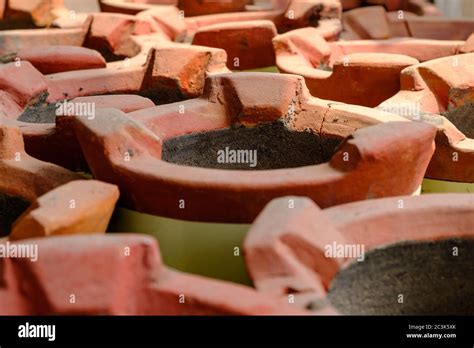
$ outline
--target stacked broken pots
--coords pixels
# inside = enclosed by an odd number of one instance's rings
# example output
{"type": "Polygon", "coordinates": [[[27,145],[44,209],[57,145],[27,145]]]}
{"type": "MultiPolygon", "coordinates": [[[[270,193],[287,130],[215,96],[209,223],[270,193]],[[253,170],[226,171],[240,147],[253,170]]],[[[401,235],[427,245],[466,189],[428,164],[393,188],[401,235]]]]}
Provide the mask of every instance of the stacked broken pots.
{"type": "Polygon", "coordinates": [[[77,314],[200,315],[329,314],[473,314],[474,274],[474,117],[474,36],[474,21],[445,19],[432,3],[421,0],[350,1],[336,0],[128,1],[119,0],[85,1],[76,7],[59,1],[52,7],[41,1],[30,6],[21,1],[0,2],[0,234],[0,315],[77,314]]]}

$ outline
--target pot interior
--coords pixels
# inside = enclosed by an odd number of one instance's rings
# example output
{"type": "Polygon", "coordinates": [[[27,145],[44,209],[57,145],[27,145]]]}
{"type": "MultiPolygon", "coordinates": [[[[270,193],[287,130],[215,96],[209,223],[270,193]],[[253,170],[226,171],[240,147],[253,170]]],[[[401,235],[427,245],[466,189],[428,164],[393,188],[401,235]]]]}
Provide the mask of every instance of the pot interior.
{"type": "Polygon", "coordinates": [[[292,168],[320,164],[329,161],[343,139],[323,136],[308,132],[298,132],[289,130],[281,122],[260,124],[254,127],[247,127],[241,126],[212,131],[194,133],[169,139],[163,143],[162,159],[168,162],[183,165],[208,168],[238,170],[260,170],[292,168]]]}
{"type": "Polygon", "coordinates": [[[428,242],[416,242],[400,243],[377,249],[367,253],[364,261],[360,262],[355,261],[341,271],[332,282],[328,295],[329,300],[336,309],[343,314],[358,315],[474,315],[474,241],[466,239],[449,239],[440,241],[428,242]]]}
{"type": "Polygon", "coordinates": [[[448,111],[444,113],[444,116],[456,126],[465,136],[469,138],[474,139],[474,117],[472,116],[474,113],[474,102],[468,102],[456,108],[448,111]]]}
{"type": "Polygon", "coordinates": [[[47,92],[42,94],[38,97],[36,101],[25,107],[25,108],[21,114],[16,120],[27,123],[55,123],[56,115],[56,103],[49,103],[46,101],[49,95],[47,92]]]}
{"type": "Polygon", "coordinates": [[[20,197],[12,196],[0,192],[0,237],[9,235],[11,231],[12,225],[14,222],[23,212],[27,210],[31,203],[20,197]]]}

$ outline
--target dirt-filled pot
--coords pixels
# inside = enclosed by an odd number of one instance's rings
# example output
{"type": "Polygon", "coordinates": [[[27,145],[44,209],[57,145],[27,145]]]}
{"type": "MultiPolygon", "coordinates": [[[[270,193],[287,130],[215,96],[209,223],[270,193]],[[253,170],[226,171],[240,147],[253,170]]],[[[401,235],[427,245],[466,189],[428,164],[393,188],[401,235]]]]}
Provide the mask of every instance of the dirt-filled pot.
{"type": "Polygon", "coordinates": [[[213,76],[206,81],[205,92],[201,98],[146,109],[126,114],[116,109],[99,109],[93,120],[77,117],[73,118],[74,130],[94,178],[119,185],[121,196],[120,206],[130,211],[120,211],[113,229],[121,231],[140,231],[157,235],[166,261],[187,271],[210,272],[216,276],[245,282],[244,271],[233,269],[238,259],[234,254],[245,232],[245,227],[229,226],[220,224],[250,224],[270,200],[286,195],[301,195],[309,197],[322,207],[371,198],[413,194],[420,186],[424,172],[434,150],[435,127],[426,124],[409,122],[395,114],[386,124],[387,116],[374,109],[324,101],[310,96],[301,77],[266,73],[241,73],[213,76]],[[194,261],[206,254],[210,265],[201,267],[194,261]],[[191,255],[189,260],[182,258],[178,252],[182,249],[191,255]],[[219,223],[214,225],[202,225],[188,221],[219,223]],[[223,255],[231,261],[222,261],[223,255]]]}

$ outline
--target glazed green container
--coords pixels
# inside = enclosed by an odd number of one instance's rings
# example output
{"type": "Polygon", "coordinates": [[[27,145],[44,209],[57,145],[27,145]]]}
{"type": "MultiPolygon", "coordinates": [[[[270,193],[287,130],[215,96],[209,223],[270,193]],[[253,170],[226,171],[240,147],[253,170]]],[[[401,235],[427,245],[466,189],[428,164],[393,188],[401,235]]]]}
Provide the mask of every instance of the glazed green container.
{"type": "Polygon", "coordinates": [[[474,183],[468,183],[456,182],[437,180],[428,179],[424,179],[422,186],[422,194],[435,193],[474,193],[474,183]]]}
{"type": "Polygon", "coordinates": [[[206,223],[172,219],[141,213],[123,208],[116,208],[108,229],[113,232],[128,232],[149,234],[155,237],[159,244],[162,257],[165,264],[173,268],[181,271],[248,285],[252,285],[245,268],[242,250],[242,243],[250,225],[242,224],[206,223]]]}

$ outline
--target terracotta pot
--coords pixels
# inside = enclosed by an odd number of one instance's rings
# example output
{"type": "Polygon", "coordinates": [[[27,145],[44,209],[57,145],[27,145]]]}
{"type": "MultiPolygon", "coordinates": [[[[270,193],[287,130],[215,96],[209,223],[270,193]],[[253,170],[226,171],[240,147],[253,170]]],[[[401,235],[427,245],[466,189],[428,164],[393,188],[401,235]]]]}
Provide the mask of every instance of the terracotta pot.
{"type": "Polygon", "coordinates": [[[95,178],[120,185],[121,205],[129,210],[119,209],[112,225],[113,231],[138,231],[155,235],[161,243],[166,263],[181,270],[241,282],[248,282],[241,260],[234,253],[247,229],[246,223],[250,223],[270,199],[289,193],[307,194],[324,206],[371,197],[412,193],[418,189],[427,163],[433,150],[432,138],[434,127],[405,122],[382,125],[357,131],[336,150],[337,145],[355,129],[380,122],[379,115],[371,109],[329,104],[311,97],[299,77],[268,74],[241,74],[218,75],[208,79],[203,98],[146,109],[125,115],[118,110],[108,109],[99,110],[94,120],[73,117],[75,133],[95,178]],[[252,139],[265,144],[256,151],[264,154],[253,171],[250,163],[237,166],[216,162],[215,154],[204,149],[251,148],[261,146],[252,139]],[[389,170],[389,161],[404,169],[395,174],[389,170]],[[198,241],[209,240],[210,234],[215,242],[196,247],[198,241]],[[294,113],[288,114],[289,105],[298,105],[294,113]],[[285,149],[282,153],[268,151],[274,148],[285,149]],[[221,268],[223,259],[227,260],[225,269],[221,268]],[[310,129],[317,135],[301,132],[310,129]],[[344,156],[348,156],[353,159],[345,163],[344,156]],[[314,153],[314,148],[320,148],[320,153],[314,153]],[[207,225],[202,222],[213,222],[218,224],[207,225]],[[208,255],[205,261],[201,260],[204,254],[208,255]],[[187,251],[179,255],[176,250],[187,251]],[[255,104],[255,94],[260,102],[255,104]],[[179,106],[186,111],[182,115],[179,106]]]}
{"type": "Polygon", "coordinates": [[[465,185],[467,191],[474,181],[474,155],[473,124],[469,121],[473,102],[474,77],[469,68],[474,58],[474,54],[469,53],[432,60],[406,69],[401,73],[402,90],[394,96],[381,104],[380,108],[409,118],[434,124],[438,127],[436,139],[436,150],[427,170],[426,178],[446,182],[440,185],[427,182],[427,192],[435,192],[447,190],[453,192],[458,192],[460,185],[465,185]],[[396,106],[414,106],[418,109],[415,114],[405,114],[405,108],[396,106]]]}
{"type": "Polygon", "coordinates": [[[400,75],[401,71],[410,66],[418,64],[418,60],[425,61],[454,55],[466,48],[466,41],[448,41],[407,38],[376,40],[358,40],[333,42],[329,43],[318,35],[316,28],[305,28],[292,31],[274,38],[273,43],[277,59],[277,66],[281,72],[297,74],[304,77],[310,91],[313,95],[322,98],[373,107],[375,107],[401,90],[400,75]],[[351,87],[340,89],[341,83],[351,87]]]}
{"type": "Polygon", "coordinates": [[[399,74],[404,68],[419,63],[416,59],[399,54],[377,53],[354,53],[345,55],[341,54],[336,43],[331,46],[322,38],[311,28],[306,28],[293,31],[276,37],[273,41],[277,59],[277,66],[281,72],[297,74],[303,76],[312,95],[326,99],[373,107],[379,104],[400,90],[399,74]],[[349,88],[340,88],[341,84],[346,84],[349,88]]]}
{"type": "Polygon", "coordinates": [[[445,18],[441,16],[441,12],[432,4],[425,1],[414,0],[409,2],[402,13],[396,11],[391,13],[386,11],[383,6],[374,6],[359,8],[348,11],[343,14],[344,31],[341,35],[343,39],[349,40],[358,39],[385,39],[403,36],[409,36],[424,39],[453,40],[466,40],[473,33],[474,21],[469,19],[457,19],[445,18]]]}
{"type": "Polygon", "coordinates": [[[277,199],[268,205],[252,226],[244,243],[246,264],[255,286],[261,291],[278,296],[303,308],[328,311],[335,314],[380,315],[442,315],[466,315],[474,313],[474,304],[464,299],[472,298],[473,286],[471,259],[474,246],[474,194],[444,194],[415,197],[398,197],[356,202],[321,210],[310,200],[291,196],[277,199]]]}
{"type": "Polygon", "coordinates": [[[218,24],[202,27],[198,29],[193,38],[193,45],[198,45],[207,46],[224,49],[228,55],[227,67],[232,70],[241,70],[261,68],[275,65],[275,56],[272,44],[272,39],[277,33],[275,25],[270,20],[262,20],[260,21],[245,21],[233,23],[218,24]]]}
{"type": "MultiPolygon", "coordinates": [[[[328,103],[311,97],[304,87],[302,78],[288,75],[243,73],[222,75],[208,79],[203,97],[180,104],[161,106],[125,115],[118,110],[102,109],[93,120],[74,117],[75,133],[95,178],[116,184],[121,188],[123,206],[134,210],[160,216],[198,221],[238,223],[250,223],[270,199],[286,194],[306,194],[324,207],[360,199],[412,193],[418,188],[433,150],[432,136],[435,128],[429,125],[402,122],[359,130],[338,147],[345,136],[351,135],[354,130],[379,122],[386,117],[371,109],[328,103]],[[249,162],[234,166],[219,162],[214,151],[233,147],[254,150],[263,154],[255,171],[249,162]],[[401,169],[395,174],[389,169],[394,163],[401,169]],[[257,135],[266,139],[263,144],[255,141],[257,135]],[[315,147],[321,150],[317,153],[313,152],[315,147]],[[284,152],[272,151],[273,147],[284,152]]],[[[396,117],[391,120],[403,120],[396,117]]]]}
{"type": "MultiPolygon", "coordinates": [[[[22,240],[23,245],[36,246],[40,256],[36,262],[32,262],[27,258],[0,258],[0,276],[3,281],[0,285],[0,315],[217,315],[303,315],[309,312],[292,306],[273,296],[261,293],[252,288],[244,286],[174,271],[165,266],[162,262],[156,241],[149,236],[126,235],[86,236],[73,236],[22,240]],[[30,290],[27,296],[15,286],[19,281],[30,290]]],[[[16,244],[8,244],[8,250],[16,244]]],[[[2,247],[6,241],[1,240],[2,247]]]]}

